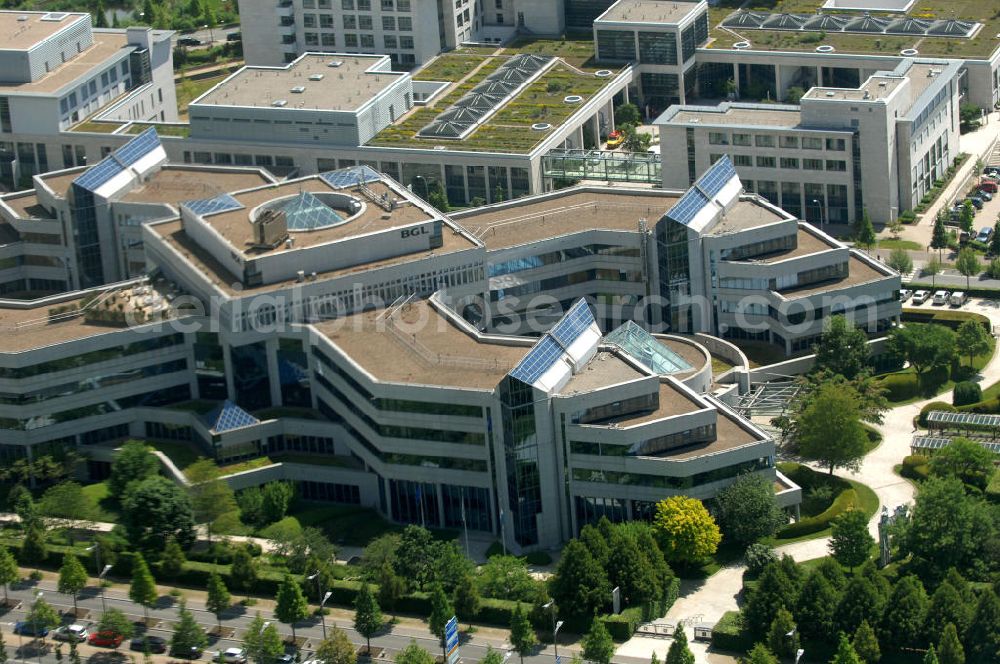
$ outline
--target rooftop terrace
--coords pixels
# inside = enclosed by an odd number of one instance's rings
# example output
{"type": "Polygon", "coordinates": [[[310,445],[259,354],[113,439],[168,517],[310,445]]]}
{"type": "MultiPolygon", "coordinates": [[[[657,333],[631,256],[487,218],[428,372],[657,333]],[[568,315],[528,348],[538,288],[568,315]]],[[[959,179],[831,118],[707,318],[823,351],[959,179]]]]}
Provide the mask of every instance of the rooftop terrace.
{"type": "MultiPolygon", "coordinates": [[[[429,106],[416,108],[392,125],[385,128],[367,144],[374,146],[437,149],[482,152],[527,153],[559,127],[590,98],[615,80],[614,76],[602,78],[589,71],[579,69],[565,61],[557,62],[503,105],[490,117],[462,139],[431,137],[418,137],[417,133],[517,53],[505,49],[503,53],[482,58],[461,52],[439,56],[425,72],[416,72],[415,79],[443,78],[442,74],[465,75],[453,83],[451,88],[429,106]],[[451,66],[449,59],[456,59],[473,67],[470,71],[451,66]],[[575,104],[563,101],[569,95],[578,95],[583,99],[575,104]],[[545,123],[552,127],[540,131],[531,128],[535,123],[545,123]]],[[[539,47],[534,50],[543,55],[545,50],[539,47]]]]}
{"type": "MultiPolygon", "coordinates": [[[[915,48],[924,56],[967,58],[987,58],[1000,47],[1000,40],[996,36],[1000,31],[1000,14],[994,11],[994,3],[985,3],[980,0],[930,0],[916,3],[904,14],[896,12],[870,12],[877,20],[894,20],[907,17],[923,21],[943,19],[955,19],[982,23],[982,27],[970,38],[845,33],[828,31],[824,33],[786,30],[735,29],[731,31],[721,28],[719,24],[734,11],[735,4],[710,8],[710,48],[731,48],[737,42],[750,41],[753,49],[771,51],[781,50],[814,52],[817,46],[824,44],[834,46],[836,52],[881,55],[898,55],[902,49],[915,48]]],[[[786,13],[816,15],[826,0],[751,0],[745,8],[751,11],[772,14],[786,13]]],[[[823,10],[822,14],[828,14],[843,19],[856,19],[860,14],[856,11],[823,10]]]]}
{"type": "Polygon", "coordinates": [[[666,24],[677,24],[697,10],[701,10],[700,3],[686,0],[678,1],[650,0],[620,0],[598,17],[597,22],[620,22],[666,24]]]}
{"type": "Polygon", "coordinates": [[[306,54],[284,67],[244,67],[192,102],[190,106],[205,105],[220,105],[271,108],[283,100],[288,109],[301,108],[337,111],[354,111],[369,102],[371,98],[406,75],[401,72],[371,71],[372,67],[382,62],[385,56],[330,54],[306,54]]]}
{"type": "Polygon", "coordinates": [[[833,280],[802,287],[785,288],[778,291],[785,299],[797,299],[831,290],[839,290],[889,278],[893,275],[887,270],[883,271],[875,268],[870,264],[852,253],[848,262],[848,276],[838,280],[833,280]]]}

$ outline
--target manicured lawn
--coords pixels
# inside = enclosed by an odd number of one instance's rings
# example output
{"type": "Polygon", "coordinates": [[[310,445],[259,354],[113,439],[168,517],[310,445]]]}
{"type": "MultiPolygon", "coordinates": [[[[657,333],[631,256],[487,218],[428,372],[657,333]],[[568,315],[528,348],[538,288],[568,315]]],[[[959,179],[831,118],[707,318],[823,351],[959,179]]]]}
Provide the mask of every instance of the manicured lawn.
{"type": "Polygon", "coordinates": [[[166,455],[174,464],[179,470],[183,471],[192,464],[199,458],[205,456],[193,446],[180,442],[164,442],[147,442],[149,446],[166,455]]]}
{"type": "Polygon", "coordinates": [[[271,459],[265,456],[252,459],[245,461],[227,465],[220,466],[219,470],[222,475],[228,475],[255,469],[271,465],[274,463],[271,459]]]}
{"type": "Polygon", "coordinates": [[[95,511],[95,520],[107,522],[117,522],[119,515],[117,503],[109,497],[109,491],[107,482],[100,482],[100,483],[85,485],[82,490],[84,496],[91,504],[95,511]]]}
{"type": "Polygon", "coordinates": [[[132,123],[124,133],[131,135],[137,135],[151,126],[155,127],[158,135],[163,136],[183,137],[185,138],[190,135],[190,125],[165,124],[153,123],[132,123]]]}
{"type": "MultiPolygon", "coordinates": [[[[363,507],[344,505],[331,505],[327,503],[304,501],[298,501],[290,516],[296,519],[302,527],[315,527],[321,529],[331,541],[338,545],[365,546],[373,539],[388,532],[401,532],[405,526],[390,523],[382,518],[376,511],[363,507]]],[[[453,539],[456,535],[454,530],[431,530],[435,537],[442,539],[453,539]]]]}
{"type": "Polygon", "coordinates": [[[878,249],[885,250],[902,249],[914,251],[924,250],[924,247],[920,244],[910,240],[894,239],[888,238],[890,239],[879,240],[877,246],[878,249]]]}
{"type": "Polygon", "coordinates": [[[742,340],[735,342],[747,357],[750,367],[754,368],[782,362],[790,358],[785,356],[783,348],[776,345],[758,341],[747,341],[742,340]]]}
{"type": "Polygon", "coordinates": [[[560,39],[529,37],[520,38],[505,47],[504,53],[527,53],[546,56],[557,56],[577,67],[600,68],[593,62],[594,56],[594,43],[592,39],[580,36],[567,39],[560,39]]]}
{"type": "Polygon", "coordinates": [[[713,354],[711,357],[713,375],[719,375],[731,369],[734,365],[723,359],[713,354]]]}
{"type": "Polygon", "coordinates": [[[112,133],[123,126],[123,123],[117,122],[110,122],[84,121],[72,127],[71,131],[105,133],[112,133]]]}
{"type": "MultiPolygon", "coordinates": [[[[912,383],[909,387],[898,391],[889,390],[886,397],[894,407],[926,399],[946,392],[953,389],[956,381],[946,368],[925,372],[922,386],[918,387],[918,378],[912,366],[900,371],[887,374],[879,377],[883,382],[891,382],[896,383],[904,381],[912,383]],[[901,378],[891,378],[895,376],[901,378]]],[[[973,374],[983,369],[992,359],[996,344],[989,353],[977,356],[973,359],[973,374]]],[[[959,358],[959,366],[964,368],[968,372],[969,363],[967,355],[959,358]]],[[[990,389],[999,387],[995,384],[990,389]]]]}

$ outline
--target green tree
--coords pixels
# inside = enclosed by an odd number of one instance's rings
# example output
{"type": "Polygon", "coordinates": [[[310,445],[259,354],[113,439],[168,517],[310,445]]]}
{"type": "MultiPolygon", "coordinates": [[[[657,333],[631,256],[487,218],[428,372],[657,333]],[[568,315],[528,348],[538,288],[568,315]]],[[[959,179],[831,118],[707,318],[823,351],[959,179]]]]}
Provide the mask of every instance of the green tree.
{"type": "Polygon", "coordinates": [[[476,578],[479,592],[482,596],[506,600],[530,602],[537,596],[538,584],[531,576],[525,560],[516,556],[506,555],[496,555],[491,557],[480,568],[476,578]]]}
{"type": "Polygon", "coordinates": [[[290,575],[286,575],[278,591],[274,614],[280,622],[289,624],[291,628],[293,641],[295,640],[295,624],[308,616],[308,605],[298,582],[290,575]]]}
{"type": "Polygon", "coordinates": [[[243,648],[249,658],[258,664],[268,664],[273,662],[284,652],[284,646],[279,632],[276,626],[270,622],[266,622],[258,611],[247,627],[242,643],[243,648]]]}
{"type": "Polygon", "coordinates": [[[6,649],[6,644],[2,629],[0,629],[0,664],[4,664],[8,661],[8,657],[6,649]]]}
{"type": "Polygon", "coordinates": [[[992,346],[992,338],[983,325],[973,320],[967,320],[962,322],[957,331],[957,345],[969,359],[969,366],[973,368],[973,363],[975,356],[984,355],[990,351],[992,346]]]}
{"type": "Polygon", "coordinates": [[[932,280],[932,287],[936,286],[936,275],[940,273],[942,269],[942,264],[938,258],[932,257],[921,269],[921,275],[931,276],[932,280]]]}
{"type": "Polygon", "coordinates": [[[957,633],[956,626],[952,623],[948,623],[945,627],[940,639],[937,650],[940,664],[965,664],[966,659],[964,649],[957,633]]]}
{"type": "Polygon", "coordinates": [[[622,527],[612,528],[609,540],[610,553],[606,569],[610,584],[619,588],[625,606],[639,606],[648,604],[661,595],[661,589],[653,568],[640,548],[636,536],[622,527]]]}
{"type": "MultiPolygon", "coordinates": [[[[614,643],[610,634],[601,620],[594,619],[589,630],[582,640],[582,653],[585,660],[598,664],[609,664],[614,654],[614,643]]],[[[671,662],[668,654],[666,662],[671,662]]]]}
{"type": "Polygon", "coordinates": [[[656,505],[653,523],[656,530],[661,550],[668,561],[696,562],[714,554],[721,540],[721,534],[714,520],[700,500],[681,496],[673,496],[660,501],[656,505]]]}
{"type": "Polygon", "coordinates": [[[763,643],[757,643],[747,654],[747,656],[741,660],[744,664],[779,664],[777,659],[763,643]]]}
{"type": "Polygon", "coordinates": [[[890,234],[892,239],[897,240],[899,239],[904,229],[904,223],[898,216],[894,216],[887,224],[886,227],[890,234]]]}
{"type": "Polygon", "coordinates": [[[194,649],[203,649],[208,642],[204,631],[195,620],[192,612],[187,608],[184,600],[182,599],[179,606],[178,617],[170,643],[171,652],[188,654],[194,649]]]}
{"type": "Polygon", "coordinates": [[[850,380],[867,371],[869,359],[871,355],[865,332],[841,315],[831,317],[819,341],[814,348],[816,355],[815,372],[828,371],[833,374],[838,374],[850,380]]]}
{"type": "MultiPolygon", "coordinates": [[[[97,631],[108,632],[112,634],[120,636],[123,640],[131,638],[135,631],[135,627],[132,621],[120,610],[116,608],[109,608],[101,614],[97,627],[97,631]]],[[[71,660],[73,659],[71,650],[71,660]]],[[[76,642],[71,641],[71,644],[76,642]]]]}
{"type": "Polygon", "coordinates": [[[932,477],[923,482],[916,498],[909,522],[899,535],[902,550],[913,555],[913,563],[928,578],[937,578],[943,570],[959,561],[969,567],[974,567],[990,557],[983,547],[996,534],[996,525],[988,507],[982,500],[967,494],[962,483],[958,479],[932,477]]]}
{"type": "Polygon", "coordinates": [[[842,632],[839,637],[839,644],[835,655],[829,664],[863,664],[863,663],[846,636],[842,632]]]}
{"type": "Polygon", "coordinates": [[[971,202],[967,200],[963,202],[959,215],[959,226],[961,230],[967,233],[971,233],[974,225],[975,210],[971,202]]]}
{"type": "Polygon", "coordinates": [[[0,545],[0,583],[4,588],[4,600],[6,605],[9,601],[8,594],[9,585],[17,581],[20,577],[19,569],[16,560],[7,547],[0,545]]]}
{"type": "Polygon", "coordinates": [[[585,619],[593,616],[606,605],[609,600],[611,588],[604,570],[584,544],[579,539],[573,539],[565,546],[554,576],[550,581],[550,593],[567,618],[585,619]]]}
{"type": "Polygon", "coordinates": [[[750,592],[744,612],[747,629],[754,634],[766,634],[777,615],[778,611],[783,607],[794,607],[798,593],[797,586],[790,580],[780,562],[775,562],[765,567],[758,580],[756,587],[750,592]]]}
{"type": "Polygon", "coordinates": [[[629,103],[618,105],[614,110],[614,118],[616,126],[620,127],[624,125],[637,125],[641,123],[641,117],[639,108],[635,104],[629,103]]]}
{"type": "Polygon", "coordinates": [[[682,626],[678,625],[675,629],[673,640],[668,650],[665,660],[665,664],[695,664],[695,659],[693,653],[689,650],[686,634],[682,626]]]}
{"type": "Polygon", "coordinates": [[[178,485],[162,476],[154,476],[131,484],[122,501],[122,522],[129,542],[135,547],[145,550],[163,550],[168,539],[173,537],[183,549],[189,548],[195,541],[194,521],[189,497],[178,485]]]}
{"type": "Polygon", "coordinates": [[[456,586],[454,591],[452,600],[458,616],[470,622],[479,610],[481,599],[475,580],[471,574],[465,574],[456,586]]]}
{"type": "Polygon", "coordinates": [[[354,628],[356,632],[366,639],[366,651],[370,654],[370,639],[382,629],[383,623],[382,613],[371,587],[367,583],[363,583],[355,599],[354,605],[355,609],[354,628]]]}
{"type": "MultiPolygon", "coordinates": [[[[446,191],[438,180],[432,180],[428,187],[427,202],[436,209],[442,212],[449,212],[450,206],[446,191]]],[[[503,200],[502,193],[499,198],[494,201],[499,202],[503,200]]],[[[500,186],[497,190],[501,191],[500,186]]]]}
{"type": "Polygon", "coordinates": [[[994,231],[990,239],[989,254],[993,256],[1000,256],[1000,219],[994,224],[994,231]]]}
{"type": "Polygon", "coordinates": [[[966,633],[965,642],[968,647],[968,656],[970,664],[983,664],[1000,661],[1000,599],[993,590],[986,590],[982,594],[978,603],[971,623],[966,633]]]}
{"type": "Polygon", "coordinates": [[[357,659],[356,650],[343,630],[333,627],[327,638],[321,642],[315,653],[315,659],[324,664],[355,664],[357,659]]]}
{"type": "MultiPolygon", "coordinates": [[[[490,645],[486,645],[486,651],[483,655],[483,659],[479,660],[479,664],[503,664],[503,653],[498,650],[496,650],[490,645]]],[[[4,664],[1,661],[0,664],[4,664]]]]}
{"type": "Polygon", "coordinates": [[[256,585],[258,576],[257,564],[246,547],[237,547],[233,555],[233,560],[231,566],[230,578],[234,588],[243,591],[248,597],[256,585]]]}
{"type": "Polygon", "coordinates": [[[33,523],[27,527],[21,549],[21,559],[23,563],[30,564],[39,565],[44,562],[48,552],[46,532],[41,524],[37,523],[33,523]]]}
{"type": "Polygon", "coordinates": [[[874,541],[868,530],[868,519],[865,513],[857,509],[850,509],[835,519],[832,525],[832,532],[829,546],[832,554],[836,561],[852,570],[866,561],[870,557],[874,541]]]}
{"type": "Polygon", "coordinates": [[[24,621],[28,623],[34,627],[36,631],[41,628],[51,629],[57,627],[61,622],[61,618],[58,612],[49,604],[39,597],[32,605],[30,609],[25,616],[24,621]]]}
{"type": "Polygon", "coordinates": [[[395,664],[435,664],[435,659],[430,653],[418,645],[415,640],[411,640],[411,642],[395,656],[395,664]]]}
{"type": "Polygon", "coordinates": [[[222,627],[221,623],[223,613],[230,608],[232,601],[231,596],[222,578],[217,572],[213,570],[209,578],[207,588],[206,609],[216,616],[218,624],[218,634],[221,639],[222,636],[222,627]]]}
{"type": "Polygon", "coordinates": [[[923,586],[917,576],[909,575],[900,579],[894,587],[882,617],[880,643],[897,649],[907,647],[917,647],[924,641],[923,626],[926,617],[927,605],[927,597],[923,586]]]}
{"type": "Polygon", "coordinates": [[[960,131],[962,134],[978,129],[982,122],[983,112],[977,104],[969,103],[964,103],[960,105],[960,131]]]}
{"type": "Polygon", "coordinates": [[[920,376],[932,369],[949,365],[956,353],[956,333],[942,325],[911,323],[904,326],[893,328],[889,336],[889,347],[894,354],[905,358],[914,368],[920,376]]]}
{"type": "Polygon", "coordinates": [[[650,664],[660,664],[660,663],[655,651],[651,652],[650,664]]]}
{"type": "Polygon", "coordinates": [[[856,242],[869,250],[876,243],[876,236],[873,225],[866,207],[863,211],[862,216],[855,221],[855,226],[854,233],[856,242]]]}
{"type": "Polygon", "coordinates": [[[930,471],[933,476],[941,478],[956,478],[969,485],[974,486],[981,490],[985,489],[994,471],[994,462],[996,455],[972,440],[962,437],[956,437],[947,447],[936,452],[929,462],[930,471]]]}
{"type": "Polygon", "coordinates": [[[937,657],[935,648],[933,644],[931,644],[923,660],[923,664],[939,664],[939,661],[937,657]]]}
{"type": "Polygon", "coordinates": [[[913,270],[913,262],[907,250],[902,248],[896,248],[891,251],[888,260],[887,265],[902,275],[906,275],[913,270]]]}
{"type": "Polygon", "coordinates": [[[132,578],[129,591],[129,599],[143,606],[145,618],[148,622],[148,609],[158,600],[158,593],[154,579],[144,558],[141,553],[135,552],[132,567],[132,578]]]}
{"type": "Polygon", "coordinates": [[[108,28],[109,26],[107,18],[106,9],[103,0],[98,0],[93,11],[95,18],[95,28],[108,28]]]}
{"type": "Polygon", "coordinates": [[[634,127],[627,126],[623,128],[625,135],[622,145],[623,149],[629,152],[638,153],[645,153],[649,148],[652,142],[652,138],[651,134],[641,131],[634,127]]]}
{"type": "Polygon", "coordinates": [[[438,637],[441,643],[443,653],[445,646],[445,632],[447,623],[455,614],[454,608],[451,604],[448,597],[440,583],[434,583],[431,589],[430,598],[431,612],[428,618],[428,625],[431,633],[438,637]]]}
{"type": "Polygon", "coordinates": [[[792,615],[784,606],[780,606],[777,611],[768,631],[767,644],[770,651],[781,658],[793,658],[800,645],[799,634],[792,615]]]}
{"type": "Polygon", "coordinates": [[[183,571],[186,560],[184,553],[180,546],[175,539],[171,538],[167,541],[160,563],[160,570],[167,578],[176,579],[183,571]]]}
{"type": "Polygon", "coordinates": [[[857,393],[850,389],[830,383],[819,387],[808,406],[797,416],[799,452],[803,457],[820,461],[827,466],[830,476],[837,467],[856,469],[867,450],[867,433],[861,423],[862,414],[857,393]]]}
{"type": "Polygon", "coordinates": [[[832,637],[834,625],[833,621],[834,613],[838,600],[836,592],[823,574],[814,571],[807,579],[799,594],[795,612],[796,618],[803,637],[820,641],[827,641],[832,637]]]}
{"type": "Polygon", "coordinates": [[[86,528],[86,522],[94,520],[95,513],[92,502],[85,496],[81,485],[71,481],[66,481],[55,485],[46,490],[37,505],[38,513],[47,518],[52,528],[65,528],[68,534],[72,534],[74,528],[86,528]]]}
{"type": "Polygon", "coordinates": [[[522,664],[525,654],[530,653],[537,643],[537,638],[528,618],[519,601],[511,615],[510,630],[510,642],[514,649],[519,655],[522,664]]]}
{"type": "Polygon", "coordinates": [[[64,556],[63,562],[60,568],[57,588],[60,593],[72,595],[75,616],[78,612],[77,607],[77,595],[86,586],[88,579],[87,572],[78,557],[71,553],[64,556]]]}
{"type": "Polygon", "coordinates": [[[285,517],[294,499],[294,486],[288,481],[276,481],[265,484],[261,489],[261,509],[266,523],[273,523],[279,521],[285,517]]]}
{"type": "Polygon", "coordinates": [[[437,552],[437,546],[430,532],[425,528],[415,525],[409,525],[403,531],[396,553],[395,567],[397,572],[403,579],[414,583],[418,589],[423,590],[425,585],[434,580],[435,562],[435,556],[437,552]]]}
{"type": "Polygon", "coordinates": [[[748,545],[762,538],[773,535],[777,528],[788,520],[777,503],[771,481],[761,475],[753,473],[743,473],[731,484],[720,491],[716,497],[717,513],[720,527],[726,538],[743,546],[748,545]]]}
{"type": "Polygon", "coordinates": [[[225,516],[238,512],[238,507],[233,489],[226,482],[220,479],[220,471],[214,461],[209,459],[200,459],[185,469],[185,474],[191,483],[189,490],[193,515],[196,522],[206,524],[209,541],[218,522],[225,516]]]}
{"type": "MultiPolygon", "coordinates": [[[[983,268],[977,256],[973,250],[969,248],[964,248],[959,253],[955,265],[960,274],[966,277],[967,283],[967,290],[970,286],[970,280],[971,276],[978,275],[983,268]]],[[[940,653],[939,657],[943,657],[943,653],[940,653]]]]}
{"type": "Polygon", "coordinates": [[[120,501],[123,498],[127,488],[130,483],[144,480],[157,474],[159,469],[159,464],[157,459],[146,444],[140,441],[130,440],[124,444],[116,454],[112,463],[108,484],[109,496],[120,501]]]}
{"type": "Polygon", "coordinates": [[[588,524],[581,529],[579,539],[588,549],[596,562],[602,567],[606,566],[610,553],[610,549],[608,541],[598,528],[592,524],[588,524]]]}
{"type": "Polygon", "coordinates": [[[867,622],[871,625],[877,625],[881,617],[886,598],[876,588],[872,582],[863,576],[857,575],[850,580],[842,593],[834,615],[835,624],[837,629],[846,633],[854,633],[863,622],[867,622]]]}
{"type": "Polygon", "coordinates": [[[854,633],[852,641],[852,645],[860,658],[867,664],[876,664],[881,657],[881,653],[879,643],[874,630],[867,621],[863,621],[854,633]]]}
{"type": "Polygon", "coordinates": [[[380,569],[376,580],[378,584],[378,603],[390,612],[394,611],[399,600],[405,592],[405,585],[403,581],[395,572],[391,564],[387,562],[380,569]]]}
{"type": "Polygon", "coordinates": [[[932,232],[930,247],[938,251],[938,259],[940,262],[940,255],[941,251],[949,246],[949,236],[948,231],[945,225],[945,217],[946,213],[943,211],[937,215],[932,232]]]}

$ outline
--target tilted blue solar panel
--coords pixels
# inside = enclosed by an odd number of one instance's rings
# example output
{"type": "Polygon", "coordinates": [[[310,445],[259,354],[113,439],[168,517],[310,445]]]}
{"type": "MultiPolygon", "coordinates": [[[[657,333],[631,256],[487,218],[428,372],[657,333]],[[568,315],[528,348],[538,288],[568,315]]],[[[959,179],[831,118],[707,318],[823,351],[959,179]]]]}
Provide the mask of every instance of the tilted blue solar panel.
{"type": "Polygon", "coordinates": [[[696,181],[695,186],[703,191],[707,196],[712,197],[716,196],[731,179],[737,175],[735,168],[728,156],[723,155],[718,161],[696,181]]]}
{"type": "Polygon", "coordinates": [[[156,148],[160,146],[160,139],[154,127],[149,127],[127,143],[112,153],[115,159],[124,166],[129,166],[133,164],[156,148]]]}
{"type": "Polygon", "coordinates": [[[378,181],[382,178],[379,173],[370,167],[365,165],[352,167],[323,173],[319,176],[332,187],[337,188],[344,188],[359,185],[357,184],[378,181]]]}
{"type": "Polygon", "coordinates": [[[206,199],[186,201],[181,203],[196,214],[204,216],[205,215],[243,207],[235,198],[228,194],[222,194],[215,197],[206,199]]]}
{"type": "Polygon", "coordinates": [[[538,342],[510,373],[512,377],[516,378],[527,384],[532,384],[542,376],[562,355],[564,351],[551,336],[545,335],[538,342]]]}
{"type": "Polygon", "coordinates": [[[667,215],[670,219],[688,226],[702,208],[709,203],[709,199],[697,189],[693,188],[687,191],[675,205],[668,210],[667,215]]]}
{"type": "Polygon", "coordinates": [[[596,322],[586,301],[581,297],[570,309],[555,326],[551,329],[550,333],[563,348],[568,348],[590,325],[596,322]]]}
{"type": "Polygon", "coordinates": [[[101,186],[124,170],[125,169],[112,158],[108,157],[83,173],[72,182],[81,187],[90,191],[94,191],[101,186]]]}
{"type": "Polygon", "coordinates": [[[260,421],[229,400],[226,400],[206,416],[206,421],[210,429],[215,432],[219,433],[255,425],[260,421]]]}

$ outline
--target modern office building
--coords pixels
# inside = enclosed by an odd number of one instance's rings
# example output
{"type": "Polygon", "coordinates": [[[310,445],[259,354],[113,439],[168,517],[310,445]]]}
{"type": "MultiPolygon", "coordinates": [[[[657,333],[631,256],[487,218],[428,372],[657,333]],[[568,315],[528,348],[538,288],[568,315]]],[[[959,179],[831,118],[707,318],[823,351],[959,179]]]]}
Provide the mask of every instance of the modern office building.
{"type": "Polygon", "coordinates": [[[665,188],[685,187],[722,155],[730,155],[746,187],[797,216],[818,223],[849,223],[867,211],[874,221],[885,222],[916,206],[958,156],[961,61],[952,60],[906,59],[892,71],[878,72],[855,88],[811,87],[796,106],[724,102],[716,106],[673,106],[656,121],[660,129],[662,154],[687,155],[687,165],[663,170],[665,188]]]}
{"type": "Polygon", "coordinates": [[[137,28],[122,30],[96,30],[91,27],[91,16],[85,13],[0,11],[0,40],[5,45],[0,58],[0,177],[10,182],[27,182],[31,175],[63,166],[86,164],[86,150],[74,145],[51,145],[61,132],[99,110],[121,121],[175,121],[177,116],[172,67],[171,32],[137,28]]]}
{"type": "Polygon", "coordinates": [[[395,68],[409,69],[427,62],[440,52],[453,49],[466,42],[502,42],[514,35],[517,29],[528,27],[536,34],[559,35],[563,32],[562,2],[526,2],[522,0],[492,0],[488,3],[474,0],[312,0],[241,0],[239,4],[244,54],[248,64],[272,66],[291,62],[306,52],[327,52],[390,55],[395,68]]]}

